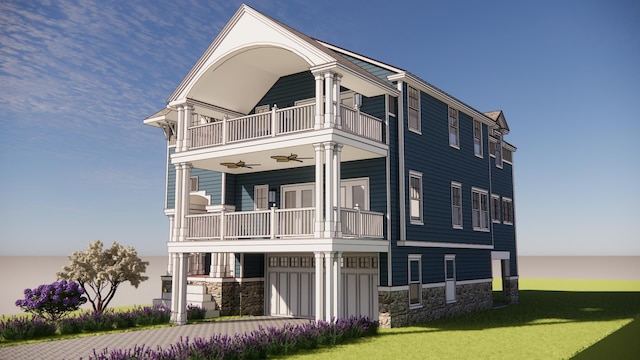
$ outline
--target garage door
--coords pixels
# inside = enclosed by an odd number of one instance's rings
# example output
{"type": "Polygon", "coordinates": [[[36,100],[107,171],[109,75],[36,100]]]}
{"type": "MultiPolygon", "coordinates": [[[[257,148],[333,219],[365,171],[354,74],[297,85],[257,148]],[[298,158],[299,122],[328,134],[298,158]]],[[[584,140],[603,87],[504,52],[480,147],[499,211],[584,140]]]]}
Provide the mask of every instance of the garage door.
{"type": "MultiPolygon", "coordinates": [[[[313,256],[307,255],[274,254],[268,256],[267,278],[269,306],[268,313],[273,316],[289,316],[315,319],[315,260],[313,256]]],[[[362,315],[367,316],[374,320],[378,320],[378,295],[377,290],[378,280],[377,255],[347,255],[342,258],[342,316],[346,317],[362,315]]]]}

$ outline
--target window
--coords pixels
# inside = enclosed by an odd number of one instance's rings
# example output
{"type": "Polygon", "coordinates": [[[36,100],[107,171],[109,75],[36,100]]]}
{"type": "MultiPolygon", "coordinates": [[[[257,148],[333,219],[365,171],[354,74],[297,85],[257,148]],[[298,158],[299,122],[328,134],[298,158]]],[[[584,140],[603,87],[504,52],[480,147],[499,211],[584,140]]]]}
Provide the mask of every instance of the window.
{"type": "Polygon", "coordinates": [[[474,144],[474,152],[475,156],[482,158],[483,156],[482,151],[483,153],[482,136],[482,124],[479,120],[474,120],[473,122],[474,126],[473,130],[474,144]]]}
{"type": "Polygon", "coordinates": [[[408,263],[409,297],[409,303],[410,307],[420,307],[422,303],[421,288],[421,255],[417,254],[410,254],[408,259],[408,263]]]}
{"type": "Polygon", "coordinates": [[[504,167],[503,166],[502,160],[503,162],[502,153],[502,145],[501,134],[496,135],[498,136],[495,147],[495,161],[496,167],[500,168],[504,167]]]}
{"type": "Polygon", "coordinates": [[[499,195],[495,195],[493,193],[491,196],[491,205],[492,209],[491,210],[492,222],[496,223],[500,223],[500,199],[499,195]]]}
{"type": "Polygon", "coordinates": [[[505,148],[503,150],[503,159],[504,161],[512,164],[513,162],[513,153],[512,151],[505,148]]]}
{"type": "Polygon", "coordinates": [[[488,194],[486,191],[472,188],[472,215],[473,229],[481,231],[488,231],[489,229],[488,218],[489,220],[488,198],[488,194]]]}
{"type": "Polygon", "coordinates": [[[190,178],[190,185],[189,183],[190,189],[189,187],[190,192],[197,192],[198,190],[198,178],[197,176],[193,176],[191,177],[190,178]]]}
{"type": "Polygon", "coordinates": [[[503,198],[502,204],[503,206],[503,221],[505,224],[512,225],[513,223],[513,213],[512,200],[508,198],[503,198]]]}
{"type": "Polygon", "coordinates": [[[409,176],[409,186],[410,192],[409,196],[410,200],[410,220],[412,224],[423,224],[423,209],[422,203],[423,199],[422,186],[422,174],[420,173],[410,171],[409,176]]]}
{"type": "Polygon", "coordinates": [[[451,147],[459,148],[459,131],[458,110],[449,107],[449,143],[451,147]]]}
{"type": "Polygon", "coordinates": [[[409,129],[417,133],[421,133],[420,114],[420,91],[410,86],[408,86],[408,123],[409,129]]]}
{"type": "Polygon", "coordinates": [[[461,229],[463,228],[462,217],[462,201],[461,188],[461,184],[452,182],[451,185],[451,192],[452,214],[452,224],[453,228],[461,229]]]}
{"type": "Polygon", "coordinates": [[[268,209],[268,185],[259,185],[254,187],[254,210],[263,210],[268,209]]]}

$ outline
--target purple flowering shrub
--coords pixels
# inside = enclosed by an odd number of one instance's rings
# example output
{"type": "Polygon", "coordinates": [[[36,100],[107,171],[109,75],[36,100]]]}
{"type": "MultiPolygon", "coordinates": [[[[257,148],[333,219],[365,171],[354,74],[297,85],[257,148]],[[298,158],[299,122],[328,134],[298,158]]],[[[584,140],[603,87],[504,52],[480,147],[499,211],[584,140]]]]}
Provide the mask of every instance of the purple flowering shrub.
{"type": "Polygon", "coordinates": [[[134,360],[193,359],[219,359],[230,360],[237,359],[246,360],[279,357],[302,350],[314,349],[321,345],[329,346],[356,338],[376,335],[378,328],[378,322],[361,317],[352,317],[348,319],[341,319],[331,322],[318,321],[300,325],[286,325],[282,328],[269,327],[265,329],[261,328],[248,334],[230,336],[221,334],[215,335],[208,339],[197,338],[190,341],[188,337],[164,350],[159,347],[155,350],[144,345],[125,350],[121,349],[112,350],[104,349],[99,353],[95,348],[93,354],[89,359],[102,360],[134,360]]]}
{"type": "Polygon", "coordinates": [[[190,320],[200,320],[205,318],[206,314],[206,309],[203,308],[197,305],[196,305],[191,304],[187,305],[187,319],[190,320]]]}
{"type": "Polygon", "coordinates": [[[65,316],[69,313],[78,309],[82,304],[86,303],[87,299],[84,295],[84,291],[77,282],[63,280],[49,284],[44,284],[34,289],[24,289],[25,298],[16,301],[15,305],[20,307],[25,311],[44,318],[45,319],[54,322],[65,316]]]}
{"type": "Polygon", "coordinates": [[[5,340],[23,340],[34,339],[54,335],[56,331],[55,325],[39,316],[34,316],[33,318],[25,317],[12,317],[5,321],[0,321],[0,336],[5,340]]]}

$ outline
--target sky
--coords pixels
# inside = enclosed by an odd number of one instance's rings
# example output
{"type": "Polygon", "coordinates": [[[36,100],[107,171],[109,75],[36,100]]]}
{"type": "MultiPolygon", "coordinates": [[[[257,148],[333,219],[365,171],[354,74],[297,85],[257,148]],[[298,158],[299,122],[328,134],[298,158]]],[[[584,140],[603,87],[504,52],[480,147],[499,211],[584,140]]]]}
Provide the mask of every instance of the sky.
{"type": "MultiPolygon", "coordinates": [[[[406,70],[481,111],[503,109],[511,131],[504,139],[515,146],[515,208],[519,255],[640,255],[640,237],[635,221],[640,222],[640,115],[640,2],[619,0],[505,1],[246,1],[248,5],[308,35],[406,70]]],[[[167,99],[240,5],[239,1],[184,1],[168,0],[112,1],[34,1],[2,0],[0,10],[0,255],[68,255],[95,240],[133,246],[142,255],[165,255],[169,224],[164,212],[166,144],[161,130],[141,124],[144,118],[165,107],[167,99]]]]}

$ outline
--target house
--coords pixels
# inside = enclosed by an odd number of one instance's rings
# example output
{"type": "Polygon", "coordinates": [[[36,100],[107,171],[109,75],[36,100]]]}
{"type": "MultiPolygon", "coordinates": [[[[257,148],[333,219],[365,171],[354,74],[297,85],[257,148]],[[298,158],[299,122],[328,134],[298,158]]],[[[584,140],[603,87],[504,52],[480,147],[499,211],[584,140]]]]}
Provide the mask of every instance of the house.
{"type": "Polygon", "coordinates": [[[502,111],[482,113],[407,71],[309,37],[243,4],[171,95],[166,108],[144,120],[145,124],[161,128],[167,140],[166,214],[169,219],[169,272],[172,278],[163,285],[166,298],[171,299],[172,323],[185,324],[187,303],[203,304],[223,315],[244,314],[286,316],[320,319],[364,315],[380,320],[382,326],[400,326],[492,307],[492,263],[500,263],[504,302],[518,302],[518,285],[514,213],[513,154],[516,149],[502,138],[510,131],[502,111]]]}

